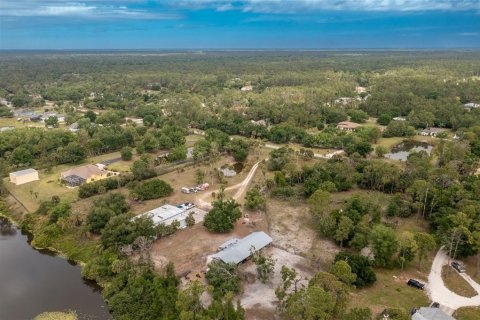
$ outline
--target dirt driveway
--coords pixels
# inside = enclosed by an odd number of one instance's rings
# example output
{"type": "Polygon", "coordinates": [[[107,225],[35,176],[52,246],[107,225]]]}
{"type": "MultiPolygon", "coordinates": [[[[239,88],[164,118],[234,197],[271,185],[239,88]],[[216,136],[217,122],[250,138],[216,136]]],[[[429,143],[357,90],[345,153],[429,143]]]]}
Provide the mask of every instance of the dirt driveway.
{"type": "Polygon", "coordinates": [[[440,303],[444,311],[451,314],[458,308],[472,306],[480,306],[480,285],[470,278],[467,274],[463,273],[459,274],[479,293],[476,296],[469,298],[461,296],[449,290],[445,285],[442,278],[442,267],[448,264],[449,259],[444,250],[440,249],[437,253],[432,265],[432,267],[428,278],[427,291],[431,300],[440,303]]]}

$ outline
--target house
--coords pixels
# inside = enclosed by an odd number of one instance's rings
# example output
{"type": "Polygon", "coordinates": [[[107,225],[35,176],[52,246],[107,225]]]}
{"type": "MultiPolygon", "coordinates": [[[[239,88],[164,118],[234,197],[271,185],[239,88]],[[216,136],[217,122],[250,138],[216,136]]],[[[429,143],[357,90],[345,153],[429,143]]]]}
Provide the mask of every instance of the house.
{"type": "Polygon", "coordinates": [[[398,121],[406,121],[406,118],[404,117],[395,117],[391,120],[398,121]]]}
{"type": "Polygon", "coordinates": [[[344,121],[337,124],[337,128],[342,130],[349,131],[351,132],[356,130],[359,127],[361,127],[361,125],[353,122],[348,121],[344,121]]]}
{"type": "Polygon", "coordinates": [[[267,126],[267,124],[265,120],[262,119],[257,121],[251,120],[251,123],[256,125],[263,126],[267,126]]]}
{"type": "Polygon", "coordinates": [[[79,167],[74,168],[61,173],[61,179],[65,182],[70,186],[74,187],[84,183],[88,183],[94,181],[102,180],[108,176],[108,171],[102,169],[95,165],[90,164],[79,167]]]}
{"type": "Polygon", "coordinates": [[[367,89],[366,88],[361,86],[357,86],[355,89],[356,93],[360,94],[362,93],[366,93],[367,89]]]}
{"type": "Polygon", "coordinates": [[[144,123],[143,124],[143,119],[141,118],[126,117],[125,120],[127,123],[130,122],[134,123],[138,125],[143,125],[144,123]]]}
{"type": "Polygon", "coordinates": [[[469,110],[477,108],[480,108],[480,104],[475,103],[471,102],[472,103],[468,103],[464,104],[464,108],[469,110]]]}
{"type": "Polygon", "coordinates": [[[79,124],[76,122],[72,123],[68,128],[68,130],[72,132],[76,132],[79,131],[79,124]]]}
{"type": "Polygon", "coordinates": [[[154,226],[157,226],[161,224],[168,225],[177,220],[180,224],[179,228],[183,228],[187,227],[186,220],[190,213],[195,213],[195,205],[192,203],[185,203],[176,206],[168,204],[162,206],[151,210],[144,213],[133,218],[134,219],[141,217],[147,217],[152,219],[154,226]]]}
{"type": "Polygon", "coordinates": [[[272,238],[264,232],[254,232],[242,239],[231,239],[219,246],[220,251],[212,256],[213,259],[217,259],[222,261],[226,263],[231,263],[238,264],[244,261],[250,257],[252,247],[256,250],[260,250],[272,243],[272,238]]]}
{"type": "Polygon", "coordinates": [[[427,128],[421,131],[420,130],[420,135],[425,136],[429,136],[436,137],[438,133],[444,132],[444,130],[437,128],[427,128]]]}
{"type": "Polygon", "coordinates": [[[237,175],[236,171],[234,170],[232,170],[227,167],[228,168],[225,168],[221,170],[222,174],[226,177],[232,177],[237,175]]]}
{"type": "Polygon", "coordinates": [[[15,185],[19,185],[24,184],[30,182],[39,180],[39,178],[38,171],[34,169],[30,168],[28,169],[22,170],[10,173],[9,175],[10,179],[10,182],[14,183],[15,185]]]}
{"type": "Polygon", "coordinates": [[[245,86],[244,85],[241,89],[242,92],[248,92],[253,90],[253,86],[249,85],[245,86]]]}
{"type": "Polygon", "coordinates": [[[421,307],[421,308],[415,311],[412,315],[411,319],[414,320],[454,320],[456,319],[449,315],[444,312],[439,308],[427,307],[421,307]]]}

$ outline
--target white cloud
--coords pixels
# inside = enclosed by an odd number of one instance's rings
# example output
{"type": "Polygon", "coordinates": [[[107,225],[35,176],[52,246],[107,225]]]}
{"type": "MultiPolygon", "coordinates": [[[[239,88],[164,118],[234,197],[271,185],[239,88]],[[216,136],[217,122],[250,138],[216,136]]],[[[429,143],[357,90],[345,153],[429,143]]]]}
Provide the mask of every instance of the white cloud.
{"type": "Polygon", "coordinates": [[[153,12],[143,9],[130,8],[129,4],[139,3],[139,1],[132,0],[128,1],[106,1],[84,0],[81,2],[73,2],[57,0],[0,0],[0,16],[7,17],[47,17],[58,16],[88,18],[114,18],[119,19],[123,18],[130,19],[177,19],[181,16],[173,12],[153,12]]]}
{"type": "Polygon", "coordinates": [[[440,10],[449,11],[476,10],[480,10],[480,0],[245,0],[241,1],[235,0],[182,0],[175,1],[175,5],[180,6],[215,8],[220,11],[231,10],[239,10],[247,12],[268,13],[292,13],[307,12],[310,10],[328,10],[339,11],[343,10],[358,11],[436,11],[440,10]]]}

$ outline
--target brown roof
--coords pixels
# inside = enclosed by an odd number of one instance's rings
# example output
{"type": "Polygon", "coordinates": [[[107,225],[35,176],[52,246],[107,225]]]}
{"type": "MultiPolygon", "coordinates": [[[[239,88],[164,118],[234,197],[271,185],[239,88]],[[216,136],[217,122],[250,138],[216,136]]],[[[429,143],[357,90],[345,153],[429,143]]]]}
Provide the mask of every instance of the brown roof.
{"type": "Polygon", "coordinates": [[[61,173],[61,177],[64,178],[68,176],[75,175],[80,177],[86,180],[95,175],[101,175],[105,173],[105,171],[100,169],[95,165],[88,164],[90,165],[88,165],[83,166],[74,168],[61,173]]]}
{"type": "Polygon", "coordinates": [[[337,127],[347,128],[351,128],[354,129],[361,126],[362,125],[352,122],[348,121],[345,121],[338,123],[337,127]]]}

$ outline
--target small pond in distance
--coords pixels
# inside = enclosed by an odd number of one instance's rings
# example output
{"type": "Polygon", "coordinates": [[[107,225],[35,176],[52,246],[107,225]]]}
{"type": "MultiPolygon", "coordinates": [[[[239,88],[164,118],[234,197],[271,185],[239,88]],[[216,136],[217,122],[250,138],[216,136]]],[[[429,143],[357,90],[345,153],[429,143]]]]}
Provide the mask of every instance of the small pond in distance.
{"type": "Polygon", "coordinates": [[[31,319],[41,313],[51,311],[63,311],[72,310],[76,311],[79,319],[110,319],[108,309],[100,293],[99,287],[92,282],[84,280],[80,273],[80,266],[59,257],[47,250],[36,250],[29,245],[29,236],[18,229],[7,220],[1,217],[0,219],[0,319],[16,320],[31,319]]]}
{"type": "Polygon", "coordinates": [[[392,148],[390,153],[385,154],[385,157],[396,160],[406,161],[410,153],[415,152],[425,151],[430,155],[432,151],[433,146],[425,142],[421,142],[413,140],[406,140],[396,145],[392,148]]]}

